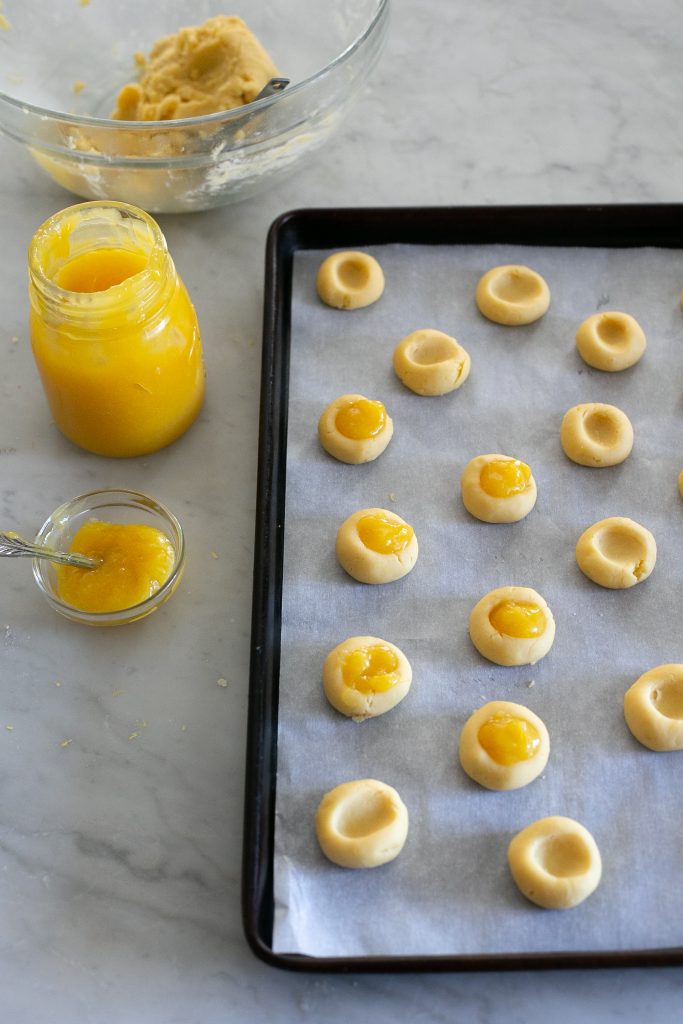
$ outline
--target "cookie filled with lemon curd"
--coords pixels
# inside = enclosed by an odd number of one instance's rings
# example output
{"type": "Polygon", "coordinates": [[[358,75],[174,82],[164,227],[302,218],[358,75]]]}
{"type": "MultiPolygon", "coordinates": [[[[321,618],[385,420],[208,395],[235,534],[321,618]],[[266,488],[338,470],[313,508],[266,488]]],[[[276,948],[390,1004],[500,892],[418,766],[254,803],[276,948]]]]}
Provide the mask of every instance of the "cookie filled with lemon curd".
{"type": "Polygon", "coordinates": [[[484,657],[501,666],[533,665],[547,654],[552,646],[555,634],[555,622],[551,611],[544,598],[535,590],[527,587],[505,586],[491,591],[479,600],[470,614],[469,631],[473,644],[484,657]]]}
{"type": "Polygon", "coordinates": [[[412,526],[392,511],[375,507],[361,509],[349,516],[339,528],[336,541],[336,555],[341,566],[352,577],[362,583],[379,584],[396,581],[411,571],[418,557],[418,541],[412,526]]]}
{"type": "Polygon", "coordinates": [[[467,464],[461,478],[461,491],[463,503],[468,512],[476,518],[487,523],[513,523],[521,520],[533,509],[537,496],[537,488],[530,466],[524,462],[511,456],[499,454],[487,454],[475,457],[467,464]]]}
{"type": "Polygon", "coordinates": [[[550,751],[550,740],[546,726],[534,712],[522,705],[507,701],[492,701],[483,705],[472,714],[462,729],[459,746],[460,762],[465,772],[476,782],[486,788],[494,790],[510,790],[524,787],[539,776],[546,766],[550,751]]]}
{"type": "Polygon", "coordinates": [[[400,649],[392,643],[374,636],[354,636],[345,640],[328,653],[323,666],[323,687],[328,700],[336,710],[358,722],[383,714],[395,707],[408,693],[412,680],[412,671],[409,661],[400,649]]]}
{"type": "Polygon", "coordinates": [[[350,393],[341,396],[332,401],[323,412],[318,423],[318,433],[320,442],[325,451],[340,461],[349,464],[361,464],[377,459],[387,447],[393,435],[393,423],[382,401],[369,399],[360,394],[350,393]]]}

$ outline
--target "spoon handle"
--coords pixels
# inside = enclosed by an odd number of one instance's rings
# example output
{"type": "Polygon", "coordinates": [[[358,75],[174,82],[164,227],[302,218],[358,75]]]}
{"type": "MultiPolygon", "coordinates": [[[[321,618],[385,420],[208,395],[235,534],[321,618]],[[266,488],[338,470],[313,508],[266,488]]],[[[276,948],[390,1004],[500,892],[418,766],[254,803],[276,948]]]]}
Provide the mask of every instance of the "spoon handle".
{"type": "Polygon", "coordinates": [[[27,541],[16,533],[11,531],[7,532],[0,531],[0,557],[21,557],[44,558],[56,563],[83,568],[95,568],[100,564],[99,560],[77,553],[61,552],[54,549],[27,541]]]}

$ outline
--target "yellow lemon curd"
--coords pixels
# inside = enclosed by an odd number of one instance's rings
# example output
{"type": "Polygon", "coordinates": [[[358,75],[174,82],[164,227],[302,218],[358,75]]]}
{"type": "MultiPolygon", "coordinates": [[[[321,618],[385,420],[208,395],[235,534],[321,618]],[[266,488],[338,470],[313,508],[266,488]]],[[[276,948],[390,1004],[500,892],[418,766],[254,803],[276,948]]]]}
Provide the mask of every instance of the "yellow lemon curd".
{"type": "Polygon", "coordinates": [[[349,687],[363,693],[389,691],[398,681],[398,659],[390,648],[377,645],[362,647],[349,652],[345,657],[342,664],[342,677],[345,684],[349,687]]]}
{"type": "Polygon", "coordinates": [[[494,459],[484,465],[480,475],[480,484],[483,490],[490,496],[496,498],[507,498],[522,492],[527,488],[531,475],[531,470],[528,465],[518,460],[508,460],[494,459]]]}
{"type": "Polygon", "coordinates": [[[174,568],[175,554],[172,543],[162,531],[148,525],[116,524],[92,520],[81,526],[74,536],[69,550],[100,560],[101,564],[92,570],[60,565],[55,566],[57,580],[56,591],[62,601],[80,610],[93,613],[114,612],[133,607],[154,595],[169,578],[174,568]]]}
{"type": "Polygon", "coordinates": [[[489,620],[494,628],[501,633],[514,638],[532,638],[540,636],[544,632],[546,625],[546,618],[542,609],[536,604],[529,602],[519,602],[511,600],[505,600],[496,605],[489,614],[489,620]]]}
{"type": "Polygon", "coordinates": [[[478,740],[481,746],[496,763],[505,766],[510,766],[522,761],[530,760],[539,749],[541,740],[537,729],[527,720],[504,713],[498,713],[486,721],[479,729],[478,740]]]}
{"type": "Polygon", "coordinates": [[[158,226],[148,215],[124,204],[89,203],[70,208],[47,221],[35,234],[29,253],[31,311],[30,324],[33,353],[54,420],[68,438],[81,447],[101,455],[126,457],[150,453],[174,441],[191,425],[200,410],[204,394],[204,374],[200,336],[195,311],[174,266],[158,226]]]}
{"type": "Polygon", "coordinates": [[[414,536],[414,531],[409,525],[405,524],[394,523],[384,516],[376,515],[362,516],[357,525],[357,531],[361,541],[369,549],[381,554],[398,554],[406,548],[414,536]]]}
{"type": "Polygon", "coordinates": [[[378,435],[384,429],[386,422],[386,410],[382,402],[363,398],[353,401],[338,411],[335,420],[335,426],[342,435],[353,440],[367,440],[378,435]]]}

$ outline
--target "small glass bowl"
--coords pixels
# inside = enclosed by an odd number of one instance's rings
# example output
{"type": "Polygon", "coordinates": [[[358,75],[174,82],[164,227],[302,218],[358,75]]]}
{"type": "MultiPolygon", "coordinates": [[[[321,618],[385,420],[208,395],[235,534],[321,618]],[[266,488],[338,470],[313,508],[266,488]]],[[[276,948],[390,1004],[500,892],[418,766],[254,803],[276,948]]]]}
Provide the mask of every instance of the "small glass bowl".
{"type": "Polygon", "coordinates": [[[85,522],[95,520],[125,524],[143,524],[151,526],[163,532],[172,544],[175,556],[173,569],[169,577],[156,593],[141,603],[117,611],[97,612],[84,611],[62,601],[57,592],[57,576],[54,564],[44,559],[33,559],[33,575],[41,591],[53,609],[73,621],[93,626],[113,626],[134,622],[157,610],[174,592],[183,574],[185,562],[185,547],[182,529],[178,520],[167,508],[143,493],[125,489],[101,489],[78,496],[58,507],[42,526],[35,539],[35,543],[49,546],[61,551],[68,551],[74,535],[85,522]]]}

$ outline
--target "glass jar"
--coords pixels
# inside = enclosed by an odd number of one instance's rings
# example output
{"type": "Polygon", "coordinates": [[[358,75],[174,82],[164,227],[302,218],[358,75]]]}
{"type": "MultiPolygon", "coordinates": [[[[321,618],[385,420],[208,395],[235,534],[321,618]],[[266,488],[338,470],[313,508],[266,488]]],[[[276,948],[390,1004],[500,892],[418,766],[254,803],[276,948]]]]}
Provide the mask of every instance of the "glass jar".
{"type": "Polygon", "coordinates": [[[204,373],[200,336],[196,315],[185,288],[177,274],[162,232],[154,220],[140,209],[119,202],[91,202],[69,207],[47,220],[36,232],[29,247],[30,328],[33,352],[54,420],[64,435],[80,447],[100,455],[126,457],[147,454],[170,444],[192,424],[201,407],[204,394],[204,373]]]}

